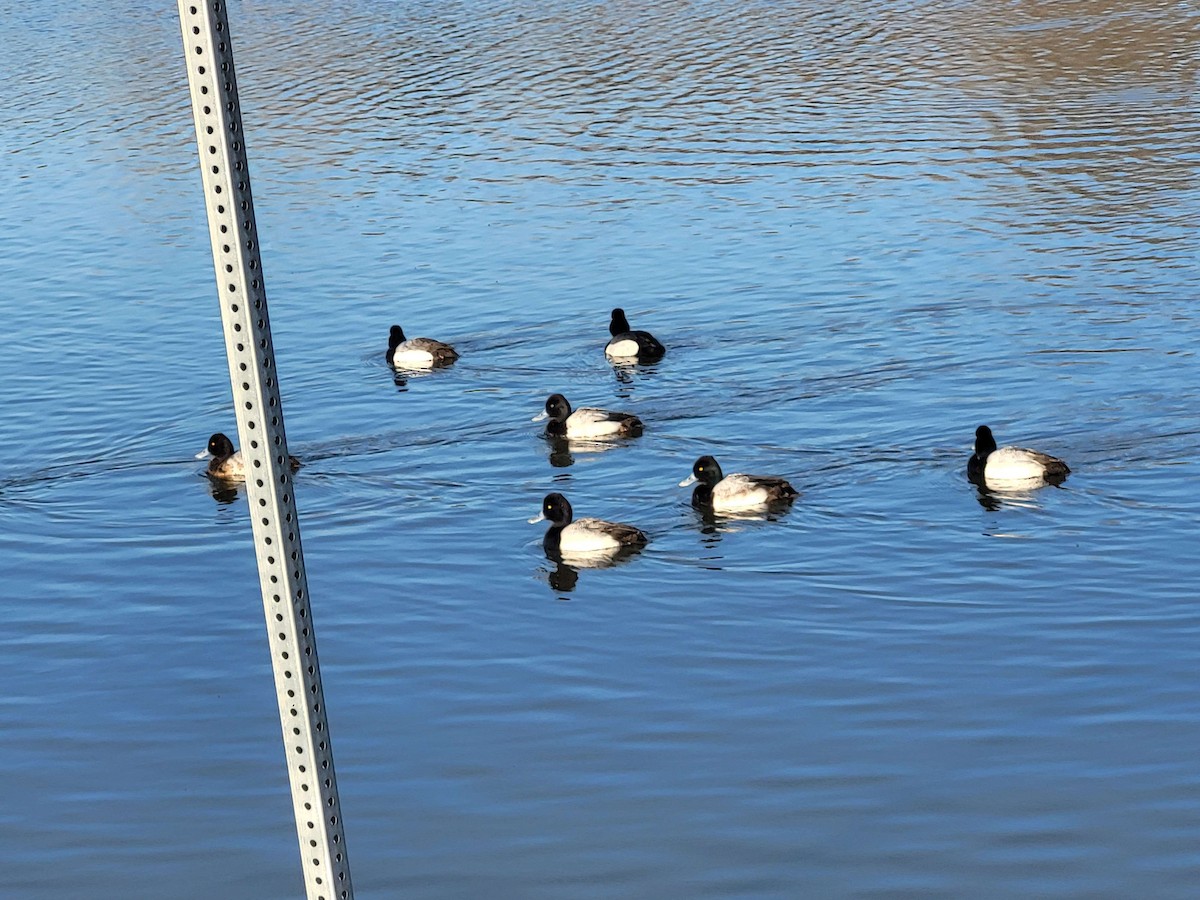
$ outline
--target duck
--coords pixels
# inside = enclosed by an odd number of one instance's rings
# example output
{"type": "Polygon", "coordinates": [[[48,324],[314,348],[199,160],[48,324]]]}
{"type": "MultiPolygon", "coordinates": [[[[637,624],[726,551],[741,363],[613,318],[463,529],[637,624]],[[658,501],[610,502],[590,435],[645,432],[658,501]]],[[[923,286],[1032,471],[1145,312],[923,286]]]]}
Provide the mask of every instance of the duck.
{"type": "MultiPolygon", "coordinates": [[[[242,453],[235,449],[231,439],[223,433],[214,433],[209,439],[206,450],[197,456],[201,458],[206,455],[211,456],[206,473],[211,477],[222,479],[244,479],[246,472],[245,462],[242,453]]],[[[300,468],[302,462],[294,456],[289,455],[289,464],[293,472],[300,468]]]]}
{"type": "Polygon", "coordinates": [[[573,509],[566,497],[560,493],[554,492],[546,495],[543,501],[540,515],[529,520],[531,524],[546,520],[551,523],[543,540],[543,549],[551,557],[575,554],[607,554],[644,547],[649,540],[645,533],[632,525],[611,522],[595,518],[573,519],[573,509]]]}
{"type": "Polygon", "coordinates": [[[977,485],[993,487],[1007,483],[1026,487],[1040,483],[1059,483],[1071,472],[1065,461],[1035,450],[1010,446],[999,448],[989,425],[980,425],[976,430],[974,453],[969,460],[967,470],[968,480],[977,485]]]}
{"type": "Polygon", "coordinates": [[[790,502],[799,494],[788,481],[780,477],[739,474],[724,476],[721,467],[714,457],[706,455],[697,459],[692,468],[692,475],[680,482],[679,486],[683,488],[699,481],[692,495],[692,505],[699,508],[707,508],[717,512],[733,512],[761,508],[775,503],[790,502]]]}
{"type": "Polygon", "coordinates": [[[532,421],[549,420],[545,429],[548,436],[580,439],[589,439],[638,436],[643,433],[644,426],[641,420],[632,414],[589,407],[584,407],[574,410],[563,394],[557,393],[550,395],[546,401],[544,411],[534,417],[532,421]]]}
{"type": "Polygon", "coordinates": [[[392,325],[390,331],[386,360],[389,365],[399,368],[419,369],[440,367],[449,365],[459,358],[459,354],[449,344],[425,337],[406,339],[403,329],[400,325],[392,325]]]}
{"type": "Polygon", "coordinates": [[[605,356],[611,359],[628,359],[635,358],[640,363],[651,363],[662,359],[666,351],[665,347],[647,331],[638,331],[632,330],[623,308],[613,308],[611,315],[611,320],[609,328],[611,338],[605,347],[605,356]]]}

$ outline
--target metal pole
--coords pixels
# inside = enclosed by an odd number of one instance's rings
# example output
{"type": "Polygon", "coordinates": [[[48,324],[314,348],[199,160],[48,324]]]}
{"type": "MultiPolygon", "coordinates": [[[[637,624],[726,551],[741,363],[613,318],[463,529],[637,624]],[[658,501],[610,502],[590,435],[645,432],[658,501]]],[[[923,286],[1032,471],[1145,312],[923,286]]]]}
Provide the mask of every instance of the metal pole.
{"type": "Polygon", "coordinates": [[[179,0],[178,4],[216,276],[241,449],[247,465],[246,485],[303,870],[308,900],[352,900],[352,890],[319,667],[270,330],[226,9],[224,0],[179,0]]]}

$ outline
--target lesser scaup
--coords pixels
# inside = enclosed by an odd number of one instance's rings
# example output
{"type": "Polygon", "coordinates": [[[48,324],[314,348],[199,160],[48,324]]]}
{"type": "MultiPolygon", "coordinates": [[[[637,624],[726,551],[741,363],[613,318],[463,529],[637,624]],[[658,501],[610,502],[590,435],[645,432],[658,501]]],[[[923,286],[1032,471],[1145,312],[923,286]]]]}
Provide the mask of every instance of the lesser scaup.
{"type": "Polygon", "coordinates": [[[973,455],[969,459],[967,470],[969,480],[976,485],[991,487],[1002,487],[1006,484],[1019,487],[1027,487],[1043,483],[1060,483],[1071,471],[1064,461],[1039,451],[1016,447],[998,448],[991,429],[984,424],[977,428],[973,455]]]}
{"type": "Polygon", "coordinates": [[[574,410],[562,394],[554,393],[547,398],[544,411],[532,420],[541,421],[550,418],[545,430],[547,434],[556,437],[587,439],[633,436],[642,434],[644,426],[640,419],[632,414],[587,407],[574,410]]]}
{"type": "Polygon", "coordinates": [[[699,458],[695,463],[690,477],[679,483],[681,487],[699,482],[693,492],[691,505],[702,508],[710,508],[716,512],[728,511],[732,512],[764,507],[774,503],[791,501],[799,494],[787,481],[779,477],[739,474],[723,475],[721,468],[714,457],[707,455],[699,458]]]}
{"type": "Polygon", "coordinates": [[[640,363],[656,362],[664,357],[666,351],[665,347],[647,331],[632,331],[623,309],[615,307],[612,311],[609,329],[611,337],[605,348],[606,357],[622,360],[635,358],[640,363]]]}
{"type": "Polygon", "coordinates": [[[630,525],[610,522],[594,518],[573,520],[573,511],[570,502],[561,494],[556,492],[546,495],[543,501],[541,515],[529,520],[532,524],[547,519],[551,524],[543,540],[544,550],[550,557],[574,554],[606,554],[643,546],[648,543],[648,538],[642,531],[630,525]]]}
{"type": "Polygon", "coordinates": [[[449,365],[459,358],[459,354],[448,344],[433,339],[421,337],[406,340],[402,327],[394,324],[390,330],[388,348],[386,358],[389,365],[399,368],[418,369],[439,367],[449,365]]]}
{"type": "MultiPolygon", "coordinates": [[[[209,439],[206,452],[202,452],[199,456],[209,455],[211,458],[207,467],[207,472],[211,477],[223,479],[244,479],[246,472],[245,462],[242,453],[234,448],[232,441],[224,433],[214,433],[209,439]]],[[[289,455],[290,468],[293,472],[301,466],[300,459],[289,455]]]]}

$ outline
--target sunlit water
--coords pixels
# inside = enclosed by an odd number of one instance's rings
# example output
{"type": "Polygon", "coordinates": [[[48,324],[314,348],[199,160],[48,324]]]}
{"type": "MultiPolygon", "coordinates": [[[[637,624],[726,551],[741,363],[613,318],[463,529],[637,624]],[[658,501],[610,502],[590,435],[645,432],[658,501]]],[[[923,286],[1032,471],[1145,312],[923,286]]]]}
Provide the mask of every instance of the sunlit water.
{"type": "MultiPolygon", "coordinates": [[[[1200,879],[1200,615],[1197,611],[1197,419],[1198,19],[1190,5],[1146,3],[492,3],[235,3],[234,38],[291,451],[306,460],[296,485],[355,887],[374,897],[1023,896],[1195,897],[1200,879]],[[549,490],[566,493],[579,513],[635,523],[652,537],[648,549],[610,568],[565,568],[545,559],[534,515],[549,490]],[[803,494],[790,512],[705,521],[677,485],[704,452],[731,470],[785,475],[803,494]],[[1065,457],[1074,469],[1064,486],[986,498],[964,479],[974,428],[986,421],[1000,438],[1065,457]],[[643,417],[647,433],[610,449],[549,446],[530,421],[550,392],[643,417]],[[397,383],[382,357],[391,323],[458,346],[455,367],[397,383]],[[622,371],[602,357],[609,308],[617,304],[670,347],[661,364],[622,371]]],[[[214,430],[235,431],[173,6],[50,3],[0,12],[8,62],[0,69],[3,440],[0,444],[0,709],[1,827],[13,897],[295,897],[302,891],[244,497],[214,492],[193,456],[214,430]]]]}

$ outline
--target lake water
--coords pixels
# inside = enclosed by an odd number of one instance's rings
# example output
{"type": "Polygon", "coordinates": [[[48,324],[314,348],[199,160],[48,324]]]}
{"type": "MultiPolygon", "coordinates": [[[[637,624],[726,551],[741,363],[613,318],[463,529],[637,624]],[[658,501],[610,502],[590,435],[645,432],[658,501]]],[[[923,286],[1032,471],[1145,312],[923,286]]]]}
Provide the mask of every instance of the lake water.
{"type": "MultiPolygon", "coordinates": [[[[234,3],[232,25],[290,449],[305,461],[296,485],[353,878],[360,897],[1195,897],[1200,889],[1200,633],[1197,492],[1200,15],[1189,3],[604,3],[464,2],[234,3]],[[578,512],[637,524],[651,545],[617,568],[576,570],[547,561],[533,516],[549,490],[566,493],[578,512]],[[733,470],[786,475],[803,495],[785,514],[705,523],[677,485],[704,452],[733,470]],[[1065,485],[991,500],[964,479],[975,428],[1068,459],[1065,485]],[[553,454],[531,421],[550,392],[642,416],[646,435],[605,452],[553,454]],[[392,323],[456,344],[455,367],[397,381],[382,359],[392,323]],[[670,347],[661,364],[622,372],[601,354],[613,305],[670,347]]],[[[1,309],[0,602],[0,757],[7,776],[0,816],[9,897],[285,898],[302,891],[245,499],[213,490],[193,454],[234,425],[174,4],[19,3],[0,14],[7,59],[0,71],[1,309]]]]}

